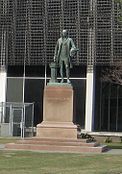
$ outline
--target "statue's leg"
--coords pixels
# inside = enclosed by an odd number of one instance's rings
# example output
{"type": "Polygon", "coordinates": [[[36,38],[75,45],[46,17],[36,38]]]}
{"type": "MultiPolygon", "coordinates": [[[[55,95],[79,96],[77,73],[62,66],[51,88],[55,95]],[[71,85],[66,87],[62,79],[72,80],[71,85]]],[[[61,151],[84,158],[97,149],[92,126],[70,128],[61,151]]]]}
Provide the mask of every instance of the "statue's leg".
{"type": "Polygon", "coordinates": [[[61,81],[62,84],[64,82],[63,71],[63,61],[61,61],[60,64],[60,75],[62,80],[61,81]]]}
{"type": "Polygon", "coordinates": [[[71,83],[69,79],[70,74],[69,65],[67,61],[65,63],[66,73],[67,79],[67,83],[71,83]]]}

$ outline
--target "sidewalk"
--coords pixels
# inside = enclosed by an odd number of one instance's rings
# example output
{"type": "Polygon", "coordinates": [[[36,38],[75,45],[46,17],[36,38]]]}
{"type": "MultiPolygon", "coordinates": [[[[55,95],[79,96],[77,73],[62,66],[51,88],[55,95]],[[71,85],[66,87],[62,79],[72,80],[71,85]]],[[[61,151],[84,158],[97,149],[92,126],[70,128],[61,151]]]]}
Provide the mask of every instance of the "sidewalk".
{"type": "Polygon", "coordinates": [[[111,149],[106,152],[103,152],[103,154],[107,154],[118,155],[122,155],[122,149],[111,149]]]}
{"type": "Polygon", "coordinates": [[[0,144],[0,150],[3,150],[5,146],[4,144],[0,144]]]}

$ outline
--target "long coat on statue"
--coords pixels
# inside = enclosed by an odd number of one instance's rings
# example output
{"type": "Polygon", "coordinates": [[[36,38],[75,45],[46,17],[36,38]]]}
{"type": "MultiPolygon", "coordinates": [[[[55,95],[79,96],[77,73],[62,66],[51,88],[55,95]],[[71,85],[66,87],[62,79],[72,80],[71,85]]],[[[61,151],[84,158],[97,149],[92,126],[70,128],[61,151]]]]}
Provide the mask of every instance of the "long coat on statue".
{"type": "MultiPolygon", "coordinates": [[[[66,48],[66,53],[65,57],[67,58],[69,65],[70,68],[72,68],[72,64],[71,59],[72,55],[71,54],[71,50],[76,50],[76,48],[72,39],[70,38],[66,38],[65,42],[66,48]]],[[[59,66],[61,65],[60,55],[62,47],[63,41],[62,37],[60,38],[59,38],[55,47],[55,51],[54,56],[56,63],[60,65],[59,66]]]]}

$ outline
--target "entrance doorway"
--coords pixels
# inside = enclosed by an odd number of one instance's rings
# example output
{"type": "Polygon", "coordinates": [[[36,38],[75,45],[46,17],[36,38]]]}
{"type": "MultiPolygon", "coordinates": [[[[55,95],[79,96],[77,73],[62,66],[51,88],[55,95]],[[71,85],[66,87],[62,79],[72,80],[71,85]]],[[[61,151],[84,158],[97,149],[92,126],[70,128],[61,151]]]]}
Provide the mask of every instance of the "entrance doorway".
{"type": "Polygon", "coordinates": [[[24,124],[25,120],[24,119],[23,108],[12,108],[12,123],[11,121],[12,135],[15,136],[21,136],[22,138],[24,129],[24,124]]]}

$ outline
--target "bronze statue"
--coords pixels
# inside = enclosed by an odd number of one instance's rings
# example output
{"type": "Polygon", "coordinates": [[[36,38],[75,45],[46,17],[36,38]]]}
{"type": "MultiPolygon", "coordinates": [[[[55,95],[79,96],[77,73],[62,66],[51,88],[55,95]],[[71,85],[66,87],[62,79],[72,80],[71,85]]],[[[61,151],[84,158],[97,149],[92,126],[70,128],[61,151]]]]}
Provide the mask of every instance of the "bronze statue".
{"type": "Polygon", "coordinates": [[[68,33],[67,30],[63,30],[62,33],[62,37],[58,39],[57,43],[55,48],[54,61],[55,62],[59,65],[60,69],[61,80],[62,78],[61,83],[65,82],[64,81],[64,66],[65,66],[67,81],[67,83],[70,83],[69,76],[69,69],[72,68],[71,56],[72,58],[78,50],[78,48],[77,50],[72,39],[68,37],[68,33]]]}

